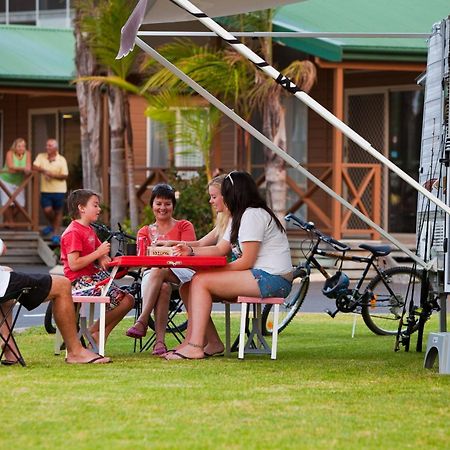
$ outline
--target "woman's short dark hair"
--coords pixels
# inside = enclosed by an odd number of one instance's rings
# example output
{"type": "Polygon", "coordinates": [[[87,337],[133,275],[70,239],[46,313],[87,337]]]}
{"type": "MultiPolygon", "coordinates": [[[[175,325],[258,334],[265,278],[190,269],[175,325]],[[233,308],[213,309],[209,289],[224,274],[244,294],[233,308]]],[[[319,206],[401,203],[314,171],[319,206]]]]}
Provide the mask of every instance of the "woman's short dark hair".
{"type": "Polygon", "coordinates": [[[171,185],[164,183],[160,183],[158,184],[157,184],[153,187],[151,196],[149,204],[152,206],[155,199],[157,197],[171,200],[174,209],[176,205],[176,201],[175,190],[171,185]]]}
{"type": "Polygon", "coordinates": [[[270,208],[268,207],[266,202],[261,196],[254,180],[250,174],[244,171],[232,171],[223,179],[221,190],[224,202],[231,214],[232,219],[231,234],[230,238],[232,243],[236,243],[242,216],[246,209],[250,207],[255,208],[261,208],[268,212],[281,232],[285,231],[281,223],[270,208]]]}
{"type": "Polygon", "coordinates": [[[100,198],[99,194],[94,191],[85,189],[79,189],[73,191],[70,193],[67,201],[68,209],[69,216],[73,219],[78,219],[82,216],[80,216],[80,212],[77,206],[86,206],[90,198],[93,196],[100,198]]]}

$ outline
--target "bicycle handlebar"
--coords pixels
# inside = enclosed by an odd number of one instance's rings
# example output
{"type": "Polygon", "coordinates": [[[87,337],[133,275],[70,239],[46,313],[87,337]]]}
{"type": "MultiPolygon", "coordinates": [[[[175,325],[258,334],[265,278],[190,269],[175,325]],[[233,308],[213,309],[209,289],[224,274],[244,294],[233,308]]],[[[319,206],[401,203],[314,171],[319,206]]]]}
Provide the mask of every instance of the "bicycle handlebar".
{"type": "Polygon", "coordinates": [[[106,241],[110,241],[113,237],[114,238],[120,241],[125,239],[136,240],[136,237],[128,234],[123,231],[121,226],[120,223],[118,224],[119,228],[119,231],[114,232],[105,225],[96,223],[91,223],[91,226],[96,229],[100,231],[102,231],[108,233],[109,235],[106,241]]]}
{"type": "Polygon", "coordinates": [[[296,226],[308,232],[313,233],[321,240],[329,244],[334,248],[339,251],[346,251],[351,250],[349,246],[335,239],[330,236],[326,235],[316,228],[313,222],[306,222],[301,219],[293,214],[291,213],[285,216],[285,220],[288,222],[292,220],[296,226]]]}

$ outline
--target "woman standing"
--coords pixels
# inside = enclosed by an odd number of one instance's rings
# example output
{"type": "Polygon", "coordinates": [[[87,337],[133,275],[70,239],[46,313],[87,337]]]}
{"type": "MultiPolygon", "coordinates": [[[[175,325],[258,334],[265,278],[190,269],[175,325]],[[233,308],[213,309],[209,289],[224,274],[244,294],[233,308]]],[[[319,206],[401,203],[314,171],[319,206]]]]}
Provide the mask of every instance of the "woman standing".
{"type": "MultiPolygon", "coordinates": [[[[165,343],[165,332],[167,324],[171,289],[170,283],[180,284],[190,281],[194,272],[190,269],[184,268],[175,268],[171,269],[161,268],[153,268],[145,271],[141,284],[143,304],[142,311],[134,325],[127,330],[126,335],[136,339],[146,336],[150,314],[155,309],[155,325],[156,339],[152,354],[158,356],[165,354],[167,350],[165,343]]],[[[138,245],[143,240],[153,244],[158,240],[192,241],[196,239],[194,228],[191,222],[184,220],[177,220],[172,216],[176,203],[175,190],[169,184],[158,184],[153,187],[150,203],[155,217],[155,224],[143,226],[138,232],[137,237],[138,245]]]]}
{"type": "MultiPolygon", "coordinates": [[[[25,175],[31,173],[31,157],[30,153],[26,148],[26,141],[22,138],[17,138],[13,143],[6,155],[5,164],[3,168],[4,172],[0,174],[0,178],[2,182],[7,188],[12,195],[24,179],[25,175]]],[[[5,211],[4,216],[4,221],[10,224],[13,220],[16,213],[14,202],[5,211]]],[[[23,207],[25,206],[25,190],[22,190],[18,195],[15,200],[16,203],[23,207]]],[[[2,205],[6,204],[10,197],[3,189],[0,189],[0,196],[2,205]]]]}
{"type": "MultiPolygon", "coordinates": [[[[210,255],[226,255],[231,251],[236,259],[223,268],[214,269],[197,273],[192,279],[189,297],[189,317],[187,337],[177,351],[166,355],[166,359],[201,359],[205,357],[205,345],[213,298],[216,297],[233,301],[239,296],[272,297],[280,296],[285,297],[289,294],[292,284],[292,268],[288,240],[283,226],[261,196],[251,175],[245,172],[233,171],[224,178],[221,191],[224,202],[231,215],[231,221],[222,239],[215,246],[192,248],[181,244],[177,246],[181,254],[210,255]]],[[[224,347],[216,332],[217,342],[208,341],[208,354],[224,347]]]]}

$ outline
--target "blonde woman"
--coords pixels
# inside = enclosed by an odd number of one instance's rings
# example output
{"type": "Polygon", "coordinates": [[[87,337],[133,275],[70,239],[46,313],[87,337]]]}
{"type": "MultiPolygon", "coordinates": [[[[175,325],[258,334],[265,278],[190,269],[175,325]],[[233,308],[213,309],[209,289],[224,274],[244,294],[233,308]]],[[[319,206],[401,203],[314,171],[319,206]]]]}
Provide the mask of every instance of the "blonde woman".
{"type": "MultiPolygon", "coordinates": [[[[22,138],[17,138],[13,143],[6,155],[4,169],[3,167],[4,172],[0,174],[0,179],[12,195],[22,182],[26,174],[31,173],[31,157],[30,153],[26,148],[26,141],[22,138]]],[[[15,215],[15,211],[16,207],[12,203],[6,210],[4,214],[5,222],[10,223],[12,222],[15,215]]],[[[23,189],[16,198],[15,202],[24,208],[25,205],[25,192],[23,189]]],[[[1,204],[4,205],[9,200],[10,196],[2,189],[0,189],[1,204]]]]}
{"type": "MultiPolygon", "coordinates": [[[[211,180],[208,185],[208,190],[210,198],[209,202],[216,211],[217,215],[215,228],[198,241],[183,242],[184,245],[190,248],[192,253],[194,252],[193,248],[200,247],[206,247],[216,245],[222,238],[230,220],[230,213],[224,203],[221,191],[222,184],[226,175],[219,175],[211,180]]],[[[217,356],[223,354],[224,349],[213,323],[211,319],[207,325],[204,351],[206,356],[217,356]]],[[[191,282],[183,284],[179,289],[181,297],[188,311],[189,311],[189,305],[188,300],[190,296],[190,292],[191,282]]],[[[179,244],[176,241],[171,241],[166,244],[172,245],[179,244]]]]}

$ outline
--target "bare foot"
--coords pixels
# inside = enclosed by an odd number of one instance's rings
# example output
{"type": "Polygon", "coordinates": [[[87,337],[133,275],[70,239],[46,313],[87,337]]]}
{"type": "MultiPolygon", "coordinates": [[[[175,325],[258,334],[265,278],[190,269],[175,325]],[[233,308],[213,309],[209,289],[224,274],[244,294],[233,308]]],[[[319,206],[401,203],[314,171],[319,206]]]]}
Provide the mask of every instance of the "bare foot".
{"type": "Polygon", "coordinates": [[[220,342],[212,344],[207,344],[204,348],[204,353],[206,357],[217,356],[223,356],[224,350],[224,345],[220,342]]]}
{"type": "Polygon", "coordinates": [[[66,359],[66,363],[71,364],[103,364],[112,362],[110,358],[99,355],[89,350],[82,348],[79,353],[75,354],[68,354],[66,359]]]}
{"type": "Polygon", "coordinates": [[[191,343],[186,343],[180,350],[169,352],[165,355],[165,359],[168,360],[200,359],[204,359],[205,355],[201,346],[192,345],[191,343]]]}

